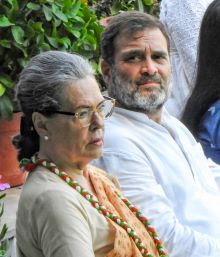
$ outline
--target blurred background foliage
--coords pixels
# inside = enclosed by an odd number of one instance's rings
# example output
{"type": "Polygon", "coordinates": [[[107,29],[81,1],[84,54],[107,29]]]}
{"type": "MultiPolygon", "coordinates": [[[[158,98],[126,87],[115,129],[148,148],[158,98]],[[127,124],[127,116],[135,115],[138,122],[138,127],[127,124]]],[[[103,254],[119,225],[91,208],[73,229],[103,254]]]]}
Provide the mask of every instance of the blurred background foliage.
{"type": "Polygon", "coordinates": [[[99,20],[105,17],[115,15],[121,11],[136,10],[149,13],[158,16],[159,10],[159,1],[153,0],[124,0],[120,1],[98,0],[94,1],[78,0],[34,0],[30,1],[24,0],[0,0],[0,118],[11,119],[13,111],[17,108],[14,100],[14,87],[19,74],[31,57],[41,52],[49,50],[60,50],[79,53],[89,59],[97,73],[97,77],[100,82],[101,89],[105,88],[99,69],[100,50],[99,45],[100,37],[103,27],[99,24],[99,20]]]}
{"type": "MultiPolygon", "coordinates": [[[[2,224],[4,225],[1,225],[0,232],[0,257],[7,257],[7,253],[9,246],[9,240],[5,239],[4,238],[8,229],[7,225],[6,224],[2,224]]],[[[4,210],[4,202],[2,200],[6,195],[7,194],[3,193],[1,194],[0,195],[0,225],[1,223],[1,217],[3,216],[4,210]]]]}

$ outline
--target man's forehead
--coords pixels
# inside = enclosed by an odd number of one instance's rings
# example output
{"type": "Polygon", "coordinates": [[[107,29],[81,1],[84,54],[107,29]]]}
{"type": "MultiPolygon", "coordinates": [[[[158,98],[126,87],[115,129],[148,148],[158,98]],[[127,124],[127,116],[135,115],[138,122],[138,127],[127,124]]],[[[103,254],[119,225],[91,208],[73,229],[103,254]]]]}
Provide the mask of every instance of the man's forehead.
{"type": "Polygon", "coordinates": [[[125,33],[125,31],[124,31],[117,36],[114,43],[116,50],[121,48],[122,49],[125,47],[133,46],[136,47],[140,42],[143,43],[152,43],[158,47],[168,51],[168,47],[166,38],[165,37],[159,28],[147,28],[140,30],[133,32],[135,31],[130,31],[130,33],[125,33]]]}

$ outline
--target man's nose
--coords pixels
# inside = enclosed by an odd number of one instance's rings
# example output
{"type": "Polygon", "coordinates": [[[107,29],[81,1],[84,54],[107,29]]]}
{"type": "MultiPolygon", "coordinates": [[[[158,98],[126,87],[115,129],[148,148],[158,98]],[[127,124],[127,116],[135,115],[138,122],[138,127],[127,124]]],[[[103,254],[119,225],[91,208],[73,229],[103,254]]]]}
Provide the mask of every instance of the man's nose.
{"type": "Polygon", "coordinates": [[[158,71],[157,64],[150,58],[145,58],[147,59],[143,61],[141,69],[141,73],[148,73],[149,75],[153,75],[157,73],[158,71]]]}

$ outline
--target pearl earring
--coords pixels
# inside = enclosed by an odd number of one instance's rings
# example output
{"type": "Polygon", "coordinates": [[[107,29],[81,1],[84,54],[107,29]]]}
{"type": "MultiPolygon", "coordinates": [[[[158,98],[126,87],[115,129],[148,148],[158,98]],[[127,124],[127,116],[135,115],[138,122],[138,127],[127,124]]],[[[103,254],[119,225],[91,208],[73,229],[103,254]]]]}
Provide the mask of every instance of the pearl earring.
{"type": "Polygon", "coordinates": [[[50,138],[46,135],[44,137],[45,142],[46,141],[50,138]]]}

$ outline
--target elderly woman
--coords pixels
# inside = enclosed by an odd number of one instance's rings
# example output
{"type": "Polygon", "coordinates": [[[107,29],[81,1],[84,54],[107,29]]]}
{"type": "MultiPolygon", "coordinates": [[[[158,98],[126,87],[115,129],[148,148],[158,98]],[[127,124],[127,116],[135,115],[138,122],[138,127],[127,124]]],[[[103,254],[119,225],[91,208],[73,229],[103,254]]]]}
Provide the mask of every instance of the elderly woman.
{"type": "Polygon", "coordinates": [[[120,257],[131,256],[166,256],[162,246],[155,231],[150,225],[149,221],[126,199],[122,197],[115,179],[103,171],[89,165],[90,161],[100,156],[102,151],[104,127],[103,120],[111,115],[114,105],[114,100],[102,96],[94,76],[94,72],[88,62],[78,55],[55,51],[48,51],[34,57],[22,72],[17,87],[17,98],[23,113],[21,121],[21,134],[14,138],[14,144],[19,151],[18,157],[24,170],[30,172],[21,194],[17,215],[16,232],[18,250],[20,256],[30,257],[107,257],[116,256],[120,257]]]}

